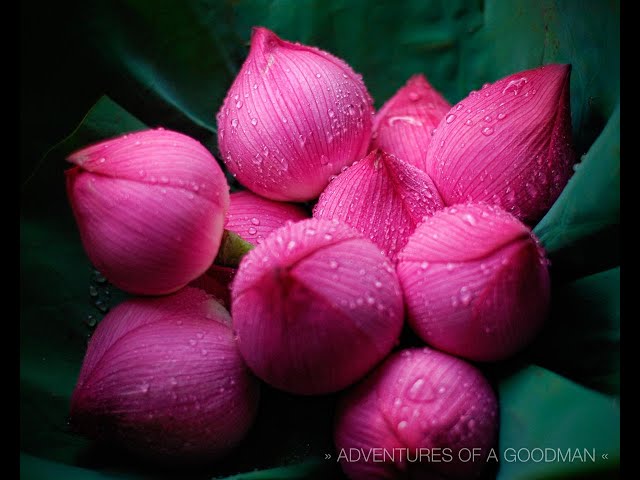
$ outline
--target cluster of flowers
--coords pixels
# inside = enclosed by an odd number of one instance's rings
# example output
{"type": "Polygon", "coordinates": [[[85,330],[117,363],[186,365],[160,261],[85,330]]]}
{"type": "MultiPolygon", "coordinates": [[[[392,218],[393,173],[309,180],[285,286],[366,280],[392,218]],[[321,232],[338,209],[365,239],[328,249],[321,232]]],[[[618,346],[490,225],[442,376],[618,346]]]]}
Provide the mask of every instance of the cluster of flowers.
{"type": "MultiPolygon", "coordinates": [[[[68,157],[76,166],[67,172],[67,188],[84,247],[93,264],[117,287],[139,296],[116,307],[101,322],[92,337],[72,399],[71,420],[74,427],[88,435],[115,440],[140,454],[179,461],[211,461],[241,442],[257,415],[260,379],[277,388],[303,396],[346,390],[338,406],[334,438],[338,449],[359,448],[492,448],[498,435],[498,410],[495,392],[477,368],[464,361],[501,361],[525,347],[540,329],[550,304],[548,263],[529,227],[549,209],[570,177],[574,160],[569,103],[569,65],[549,65],[512,75],[476,90],[453,107],[420,75],[413,76],[376,114],[363,80],[346,63],[322,50],[284,41],[265,28],[255,28],[249,54],[217,115],[219,148],[228,171],[249,190],[230,194],[223,172],[207,149],[188,136],[160,129],[132,133],[85,148],[68,157]],[[236,269],[213,264],[226,228],[255,245],[236,269]],[[395,351],[405,318],[412,329],[428,346],[395,351]],[[317,199],[311,219],[302,206],[293,204],[317,199]]],[[[394,478],[409,469],[437,470],[448,477],[468,477],[479,472],[485,462],[454,462],[436,465],[359,462],[342,464],[350,478],[394,478]]]]}

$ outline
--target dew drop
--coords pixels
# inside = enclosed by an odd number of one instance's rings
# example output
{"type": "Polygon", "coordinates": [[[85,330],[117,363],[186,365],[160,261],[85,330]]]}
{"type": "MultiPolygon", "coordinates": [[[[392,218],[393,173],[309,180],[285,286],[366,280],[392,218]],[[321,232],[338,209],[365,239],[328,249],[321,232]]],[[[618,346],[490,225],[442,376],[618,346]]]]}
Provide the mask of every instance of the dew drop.
{"type": "Polygon", "coordinates": [[[407,392],[407,397],[411,400],[418,402],[427,402],[431,401],[434,397],[434,391],[432,386],[430,382],[425,381],[423,378],[419,378],[413,383],[407,392]]]}
{"type": "Polygon", "coordinates": [[[257,232],[256,228],[252,227],[251,226],[248,230],[248,233],[251,235],[255,235],[257,232]]]}
{"type": "Polygon", "coordinates": [[[482,129],[482,134],[486,136],[489,136],[493,134],[494,133],[494,129],[491,127],[486,127],[482,129]]]}
{"type": "Polygon", "coordinates": [[[405,420],[401,421],[400,421],[397,426],[398,430],[402,430],[406,428],[408,424],[407,421],[403,421],[405,420]]]}
{"type": "Polygon", "coordinates": [[[233,128],[236,128],[238,125],[238,120],[237,118],[233,118],[231,124],[233,128]]]}
{"type": "Polygon", "coordinates": [[[472,294],[468,287],[464,286],[460,289],[460,299],[461,303],[465,306],[468,306],[470,303],[472,298],[472,294]]]}
{"type": "Polygon", "coordinates": [[[329,263],[330,268],[335,269],[337,269],[338,265],[338,262],[334,260],[331,260],[329,263]]]}
{"type": "Polygon", "coordinates": [[[449,114],[446,118],[446,122],[447,124],[451,124],[456,118],[456,115],[454,114],[449,114]]]}
{"type": "Polygon", "coordinates": [[[468,126],[472,126],[474,124],[473,120],[469,119],[468,118],[465,122],[465,125],[468,126]]]}
{"type": "Polygon", "coordinates": [[[250,219],[252,224],[257,226],[260,225],[260,220],[258,218],[254,217],[250,219]]]}
{"type": "Polygon", "coordinates": [[[96,317],[94,315],[88,314],[85,320],[86,325],[90,327],[95,327],[95,326],[97,323],[96,317]]]}
{"type": "Polygon", "coordinates": [[[506,114],[504,113],[500,113],[497,115],[497,119],[499,120],[503,120],[506,116],[506,114]]]}
{"type": "Polygon", "coordinates": [[[467,213],[463,215],[463,219],[468,223],[473,226],[474,226],[478,223],[477,222],[475,218],[472,214],[468,213],[467,213]]]}
{"type": "Polygon", "coordinates": [[[236,106],[237,109],[241,109],[241,108],[243,104],[243,102],[241,101],[237,101],[236,106]]]}
{"type": "Polygon", "coordinates": [[[424,270],[428,269],[429,265],[429,263],[425,261],[421,263],[421,266],[420,264],[422,270],[424,270]]]}
{"type": "Polygon", "coordinates": [[[251,120],[251,124],[254,126],[256,126],[258,122],[257,118],[252,118],[251,120]]]}

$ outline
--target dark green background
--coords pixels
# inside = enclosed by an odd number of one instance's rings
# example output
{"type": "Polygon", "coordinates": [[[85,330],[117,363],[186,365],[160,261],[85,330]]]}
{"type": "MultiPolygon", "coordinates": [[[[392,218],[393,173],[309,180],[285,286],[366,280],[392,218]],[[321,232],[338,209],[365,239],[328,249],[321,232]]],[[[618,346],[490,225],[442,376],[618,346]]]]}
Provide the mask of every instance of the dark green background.
{"type": "Polygon", "coordinates": [[[146,126],[164,126],[192,135],[216,153],[215,114],[247,52],[251,25],[266,25],[284,38],[319,46],[345,59],[362,75],[378,107],[414,73],[422,72],[453,104],[470,91],[510,73],[552,62],[572,63],[571,98],[575,144],[582,161],[560,199],[535,229],[552,260],[553,310],[544,332],[530,349],[508,362],[483,368],[499,391],[501,407],[500,447],[595,448],[610,458],[593,463],[503,463],[496,475],[503,479],[572,478],[579,476],[611,478],[617,476],[619,457],[619,61],[619,2],[602,0],[388,1],[343,0],[179,1],[116,0],[108,2],[23,2],[21,9],[20,98],[21,285],[20,356],[20,461],[22,478],[233,478],[237,479],[338,478],[341,474],[334,460],[324,461],[324,453],[332,453],[331,430],[334,397],[299,398],[265,388],[259,421],[244,445],[224,461],[193,471],[173,471],[146,464],[112,447],[95,445],[69,431],[66,421],[69,402],[89,334],[88,315],[103,316],[89,295],[89,284],[97,286],[104,304],[113,305],[125,296],[95,281],[79,240],[64,193],[64,155],[88,142],[146,126]]]}

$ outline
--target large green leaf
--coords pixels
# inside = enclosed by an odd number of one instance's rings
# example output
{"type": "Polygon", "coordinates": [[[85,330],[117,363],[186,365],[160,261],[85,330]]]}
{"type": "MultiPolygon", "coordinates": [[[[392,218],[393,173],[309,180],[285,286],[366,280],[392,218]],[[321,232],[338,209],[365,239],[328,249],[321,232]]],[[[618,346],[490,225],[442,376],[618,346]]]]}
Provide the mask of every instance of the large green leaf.
{"type": "Polygon", "coordinates": [[[566,275],[578,276],[619,264],[619,238],[618,233],[620,202],[620,109],[618,105],[603,131],[576,168],[576,172],[552,208],[534,230],[554,261],[556,270],[560,270],[566,275]]]}
{"type": "Polygon", "coordinates": [[[551,314],[544,330],[533,347],[536,362],[583,384],[610,394],[620,394],[620,269],[616,268],[587,277],[559,287],[553,291],[551,314]]]}
{"type": "Polygon", "coordinates": [[[617,400],[581,387],[558,375],[536,366],[530,366],[503,380],[499,389],[501,414],[500,429],[500,468],[498,478],[506,480],[538,480],[548,478],[575,478],[580,475],[602,473],[604,478],[616,477],[620,453],[620,412],[617,400]],[[571,461],[566,460],[545,462],[539,451],[533,452],[533,459],[527,457],[534,449],[542,449],[543,456],[549,449],[562,452],[565,459],[569,448],[571,461]]]}
{"type": "MultiPolygon", "coordinates": [[[[79,369],[91,323],[103,314],[89,293],[93,272],[82,250],[64,192],[64,156],[81,145],[129,131],[159,124],[192,135],[215,152],[215,113],[245,57],[252,25],[266,25],[284,38],[317,45],[347,60],[364,78],[379,107],[412,73],[423,72],[453,103],[488,81],[548,62],[572,63],[571,97],[575,143],[582,162],[566,190],[536,230],[553,261],[553,314],[528,358],[585,386],[611,393],[619,393],[619,268],[578,279],[618,265],[619,181],[619,1],[504,0],[385,0],[377,2],[362,0],[184,0],[101,0],[70,5],[29,2],[22,14],[24,53],[21,176],[21,413],[21,475],[26,478],[220,478],[256,480],[270,478],[343,478],[336,460],[324,460],[325,453],[332,453],[331,430],[335,397],[300,398],[265,388],[258,422],[242,446],[224,461],[193,471],[168,471],[130,456],[111,446],[95,445],[67,430],[68,401],[79,369]],[[107,94],[86,114],[89,105],[103,93],[107,94]],[[66,133],[71,136],[42,154],[66,133]]],[[[615,401],[538,367],[523,368],[515,360],[497,368],[502,411],[500,449],[519,446],[580,447],[610,451],[609,462],[528,464],[501,462],[500,478],[552,478],[591,473],[608,475],[615,471],[619,456],[619,411],[615,401]]],[[[125,297],[111,288],[111,305],[125,297]]]]}

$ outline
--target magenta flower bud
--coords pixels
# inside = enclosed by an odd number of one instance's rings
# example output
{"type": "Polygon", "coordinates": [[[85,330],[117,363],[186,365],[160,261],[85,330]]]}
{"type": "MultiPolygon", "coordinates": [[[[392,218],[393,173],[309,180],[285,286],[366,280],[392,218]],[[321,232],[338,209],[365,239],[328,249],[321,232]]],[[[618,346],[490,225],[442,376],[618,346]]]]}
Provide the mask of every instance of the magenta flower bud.
{"type": "Polygon", "coordinates": [[[309,219],[277,229],[243,259],[232,286],[232,303],[233,323],[240,351],[246,362],[256,375],[276,388],[299,394],[319,394],[337,391],[358,380],[387,355],[398,339],[403,321],[403,299],[394,268],[374,244],[346,225],[315,219],[309,219]]]}
{"type": "Polygon", "coordinates": [[[133,452],[165,461],[210,461],[223,455],[240,442],[252,424],[257,411],[259,384],[247,369],[236,347],[227,311],[201,290],[187,287],[174,295],[151,299],[133,299],[119,305],[108,314],[97,327],[91,339],[71,401],[71,422],[74,428],[88,436],[117,442],[133,452]]]}
{"type": "Polygon", "coordinates": [[[392,355],[362,382],[346,393],[338,405],[334,435],[334,440],[338,453],[338,459],[344,472],[351,480],[386,479],[457,479],[477,478],[482,471],[497,440],[498,426],[498,406],[495,393],[479,370],[458,358],[427,348],[405,350],[392,355]]]}
{"type": "Polygon", "coordinates": [[[282,40],[266,28],[256,27],[253,31],[249,55],[231,87],[217,116],[219,148],[228,169],[244,185],[255,193],[274,200],[305,201],[316,198],[328,182],[330,176],[339,172],[342,167],[365,155],[370,138],[373,118],[372,101],[362,80],[344,61],[316,48],[282,40]]]}
{"type": "Polygon", "coordinates": [[[480,92],[473,92],[450,110],[438,126],[427,154],[427,169],[447,205],[469,201],[482,201],[500,206],[531,226],[551,207],[571,176],[575,158],[572,142],[569,85],[571,66],[554,64],[514,74],[484,87],[480,92]]]}
{"type": "Polygon", "coordinates": [[[152,295],[169,293],[177,290],[203,273],[213,261],[220,245],[225,214],[229,203],[228,187],[224,174],[210,153],[198,142],[180,133],[158,129],[137,132],[89,146],[72,154],[68,160],[78,166],[67,171],[67,191],[78,226],[84,248],[91,262],[116,286],[131,293],[152,295]]]}
{"type": "Polygon", "coordinates": [[[301,206],[288,203],[274,201],[263,198],[248,191],[241,191],[230,194],[230,204],[225,223],[225,228],[235,233],[248,242],[254,244],[259,244],[273,231],[290,221],[295,222],[310,217],[301,206]]]}
{"type": "Polygon", "coordinates": [[[430,85],[424,75],[413,75],[401,89],[390,99],[383,106],[377,113],[374,120],[371,148],[379,148],[397,157],[421,170],[426,172],[426,153],[432,137],[432,132],[444,117],[451,107],[449,103],[441,94],[430,85]]]}
{"type": "Polygon", "coordinates": [[[540,328],[547,314],[550,297],[550,278],[544,253],[529,229],[514,217],[498,208],[484,204],[469,204],[450,207],[435,214],[418,227],[399,256],[397,270],[404,293],[410,326],[424,341],[440,350],[476,361],[492,361],[504,359],[520,350],[531,341],[540,328]]]}
{"type": "Polygon", "coordinates": [[[378,245],[392,261],[396,260],[397,255],[422,219],[444,206],[436,188],[427,174],[413,166],[380,150],[375,150],[362,160],[354,164],[331,182],[322,194],[314,210],[314,217],[339,221],[351,226],[378,245]]]}

